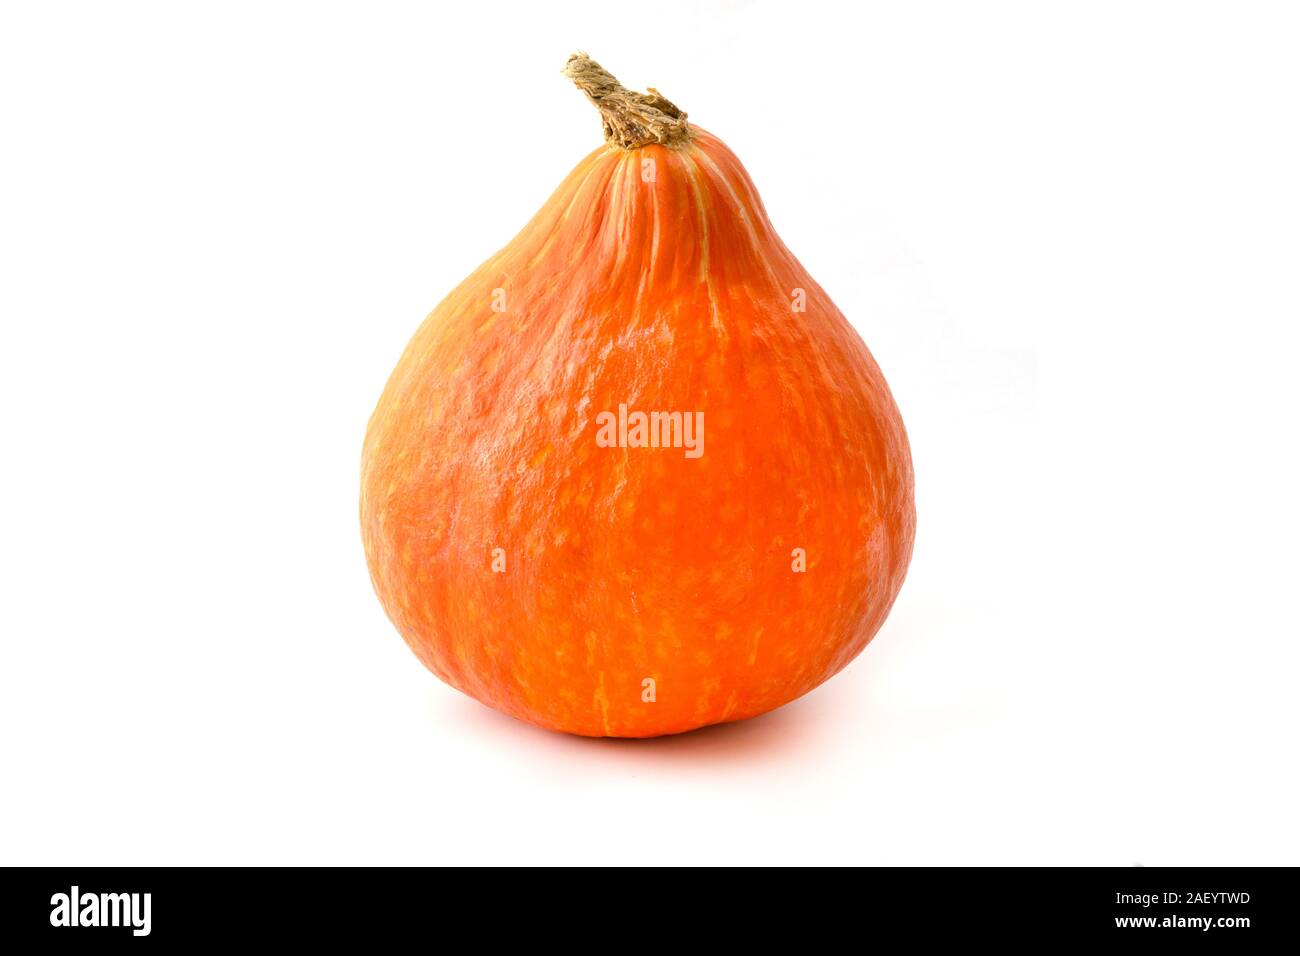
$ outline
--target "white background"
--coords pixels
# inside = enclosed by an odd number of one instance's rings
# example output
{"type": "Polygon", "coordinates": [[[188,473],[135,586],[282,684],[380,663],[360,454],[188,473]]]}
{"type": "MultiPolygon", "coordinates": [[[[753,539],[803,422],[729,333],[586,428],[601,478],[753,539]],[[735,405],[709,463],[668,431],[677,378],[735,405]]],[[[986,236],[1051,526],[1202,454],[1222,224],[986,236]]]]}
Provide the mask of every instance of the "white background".
{"type": "Polygon", "coordinates": [[[1256,3],[599,4],[5,4],[0,15],[0,638],[0,862],[33,864],[448,863],[1297,864],[1296,412],[1300,303],[1300,29],[1293,6],[1256,3]],[[406,340],[437,301],[517,231],[600,136],[597,114],[558,72],[573,49],[587,50],[631,86],[655,85],[743,158],[783,238],[856,325],[889,378],[913,440],[920,529],[910,579],[880,636],[846,671],[802,700],[756,721],[650,742],[591,741],[550,734],[497,715],[436,681],[401,643],[369,587],[357,521],[359,456],[366,420],[406,340]]]}

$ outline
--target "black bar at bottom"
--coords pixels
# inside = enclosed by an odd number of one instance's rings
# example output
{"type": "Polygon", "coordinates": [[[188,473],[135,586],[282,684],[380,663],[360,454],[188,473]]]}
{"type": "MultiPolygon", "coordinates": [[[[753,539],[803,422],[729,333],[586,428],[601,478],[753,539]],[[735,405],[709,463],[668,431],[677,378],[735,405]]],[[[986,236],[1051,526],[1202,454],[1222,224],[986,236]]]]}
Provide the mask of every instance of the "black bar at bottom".
{"type": "Polygon", "coordinates": [[[601,949],[594,940],[623,937],[629,947],[670,945],[672,940],[733,942],[780,931],[802,933],[804,948],[815,949],[840,937],[883,940],[895,933],[910,941],[1167,941],[1179,945],[1202,939],[1225,945],[1287,941],[1295,934],[1294,869],[1156,868],[1092,869],[838,869],[817,873],[731,873],[666,869],[592,873],[577,868],[554,873],[469,871],[456,874],[420,869],[12,868],[4,870],[5,892],[0,895],[0,925],[5,937],[47,944],[76,939],[89,944],[276,942],[380,945],[424,938],[430,947],[447,946],[461,933],[485,945],[522,933],[533,942],[601,949]]]}

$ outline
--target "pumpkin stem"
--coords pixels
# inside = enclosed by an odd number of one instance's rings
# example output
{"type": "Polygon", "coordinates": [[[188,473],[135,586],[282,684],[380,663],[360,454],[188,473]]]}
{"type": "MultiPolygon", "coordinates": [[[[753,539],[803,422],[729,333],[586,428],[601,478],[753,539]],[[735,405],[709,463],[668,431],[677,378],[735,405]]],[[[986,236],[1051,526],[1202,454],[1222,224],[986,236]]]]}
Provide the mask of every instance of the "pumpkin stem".
{"type": "Polygon", "coordinates": [[[584,53],[579,52],[570,57],[563,71],[600,111],[606,141],[630,150],[654,144],[677,148],[688,142],[692,135],[685,113],[651,87],[643,94],[626,89],[608,72],[584,53]]]}

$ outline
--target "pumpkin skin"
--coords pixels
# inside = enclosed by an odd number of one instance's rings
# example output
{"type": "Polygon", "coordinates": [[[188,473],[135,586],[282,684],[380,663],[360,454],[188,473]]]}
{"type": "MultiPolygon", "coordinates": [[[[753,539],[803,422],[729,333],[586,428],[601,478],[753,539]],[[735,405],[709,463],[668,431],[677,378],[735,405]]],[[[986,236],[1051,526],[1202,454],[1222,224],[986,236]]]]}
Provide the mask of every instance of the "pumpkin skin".
{"type": "Polygon", "coordinates": [[[722,141],[693,125],[687,142],[627,149],[609,142],[585,158],[517,237],[465,280],[425,319],[395,368],[369,423],[362,461],[361,524],[371,579],[387,614],[420,660],[442,680],[491,707],[542,727],[587,736],[649,737],[752,717],[798,698],[846,666],[879,630],[902,584],[914,538],[913,474],[906,432],[886,382],[862,340],[776,235],[745,169],[722,141]],[[680,448],[600,447],[597,415],[620,407],[704,413],[703,455],[692,459],[680,448]]]}

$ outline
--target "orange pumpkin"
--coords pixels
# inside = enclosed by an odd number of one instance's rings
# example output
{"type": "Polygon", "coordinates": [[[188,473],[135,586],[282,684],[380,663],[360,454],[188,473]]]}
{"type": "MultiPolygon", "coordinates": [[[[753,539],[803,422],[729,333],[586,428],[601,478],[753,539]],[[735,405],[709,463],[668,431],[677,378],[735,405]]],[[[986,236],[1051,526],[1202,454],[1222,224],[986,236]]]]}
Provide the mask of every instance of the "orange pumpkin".
{"type": "Polygon", "coordinates": [[[540,726],[581,735],[647,737],[756,716],[803,695],[851,662],[880,628],[903,582],[914,539],[913,475],[905,429],[885,381],[860,337],[776,235],[749,177],[730,150],[655,91],[632,93],[581,53],[564,70],[601,111],[607,143],[583,160],[518,236],[455,289],[426,319],[403,354],[370,421],[363,452],[361,514],[364,545],[375,589],[393,623],[422,662],[443,680],[491,707],[540,726]]]}

